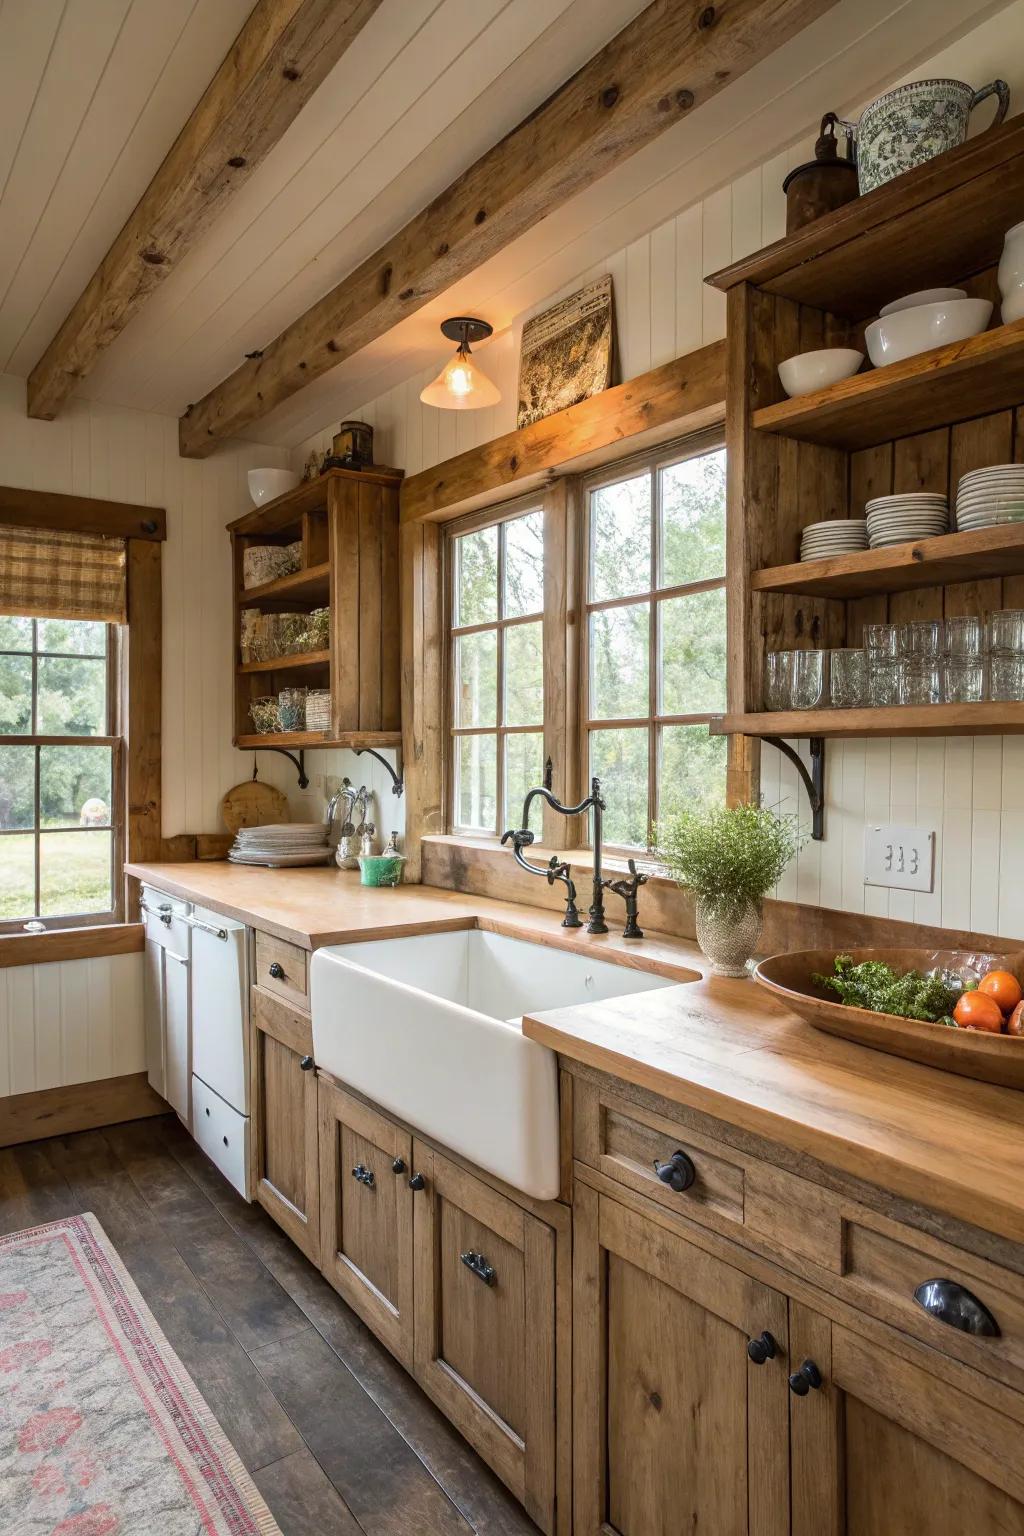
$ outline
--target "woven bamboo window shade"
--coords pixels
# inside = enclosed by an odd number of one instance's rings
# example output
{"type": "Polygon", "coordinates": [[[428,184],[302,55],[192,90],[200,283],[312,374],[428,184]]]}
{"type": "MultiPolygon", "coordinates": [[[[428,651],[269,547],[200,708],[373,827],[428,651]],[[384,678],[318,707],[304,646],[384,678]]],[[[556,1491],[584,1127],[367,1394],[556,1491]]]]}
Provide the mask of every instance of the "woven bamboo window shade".
{"type": "Polygon", "coordinates": [[[70,618],[120,624],[126,623],[126,551],[124,539],[52,530],[0,525],[0,615],[45,618],[70,618]]]}

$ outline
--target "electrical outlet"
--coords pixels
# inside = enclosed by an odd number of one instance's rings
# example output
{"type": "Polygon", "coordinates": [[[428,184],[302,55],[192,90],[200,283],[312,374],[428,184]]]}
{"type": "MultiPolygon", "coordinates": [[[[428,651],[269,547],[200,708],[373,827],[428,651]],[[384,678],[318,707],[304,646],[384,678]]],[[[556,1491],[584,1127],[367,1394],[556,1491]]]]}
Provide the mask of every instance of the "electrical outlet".
{"type": "Polygon", "coordinates": [[[934,885],[935,832],[918,828],[888,824],[868,824],[865,829],[864,885],[925,892],[932,892],[934,885]]]}

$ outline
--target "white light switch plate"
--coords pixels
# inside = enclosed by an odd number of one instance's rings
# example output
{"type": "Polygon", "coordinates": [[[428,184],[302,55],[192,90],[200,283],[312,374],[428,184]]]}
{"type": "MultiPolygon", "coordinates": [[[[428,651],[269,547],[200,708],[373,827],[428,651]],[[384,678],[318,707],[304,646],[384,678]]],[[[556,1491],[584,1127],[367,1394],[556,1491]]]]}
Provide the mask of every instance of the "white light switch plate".
{"type": "Polygon", "coordinates": [[[932,892],[934,883],[935,832],[913,827],[885,824],[867,824],[865,830],[864,884],[898,889],[932,892]]]}

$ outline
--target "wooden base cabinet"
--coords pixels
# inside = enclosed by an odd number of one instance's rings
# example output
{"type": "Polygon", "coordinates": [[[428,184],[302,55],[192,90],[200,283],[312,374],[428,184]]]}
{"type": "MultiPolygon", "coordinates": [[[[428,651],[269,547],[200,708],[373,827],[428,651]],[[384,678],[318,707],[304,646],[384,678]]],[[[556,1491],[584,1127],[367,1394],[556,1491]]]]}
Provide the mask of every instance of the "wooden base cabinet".
{"type": "Polygon", "coordinates": [[[668,1536],[669,1532],[698,1531],[706,1536],[785,1536],[789,1529],[789,1390],[787,1380],[787,1303],[783,1296],[578,1181],[574,1192],[574,1536],[668,1536]],[[756,1365],[748,1354],[748,1343],[766,1333],[773,1339],[776,1356],[756,1365]]]}
{"type": "Polygon", "coordinates": [[[320,1195],[316,1075],[312,1067],[312,1036],[309,1015],[297,1012],[259,986],[251,990],[250,1102],[252,1115],[254,1175],[252,1185],[256,1199],[314,1264],[320,1263],[320,1195]]]}
{"type": "Polygon", "coordinates": [[[415,1373],[423,1388],[504,1481],[544,1533],[554,1530],[556,1467],[555,1368],[556,1238],[551,1227],[432,1149],[415,1142],[414,1163],[427,1186],[414,1203],[415,1288],[415,1373]]]}

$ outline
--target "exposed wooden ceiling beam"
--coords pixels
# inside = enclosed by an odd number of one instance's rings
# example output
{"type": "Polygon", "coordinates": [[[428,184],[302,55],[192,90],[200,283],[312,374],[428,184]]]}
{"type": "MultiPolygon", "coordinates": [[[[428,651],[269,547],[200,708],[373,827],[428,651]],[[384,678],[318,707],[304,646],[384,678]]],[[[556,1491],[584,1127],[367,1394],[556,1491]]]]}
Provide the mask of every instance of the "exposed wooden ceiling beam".
{"type": "Polygon", "coordinates": [[[241,185],[274,146],[380,4],[380,0],[259,0],[207,89],[124,227],[28,378],[28,415],[51,421],[78,382],[89,374],[101,352],[117,337],[148,296],[199,239],[241,185]]]}
{"type": "Polygon", "coordinates": [[[245,362],[189,410],[180,421],[179,436],[182,456],[202,457],[429,302],[765,57],[828,9],[833,0],[726,0],[714,6],[688,0],[655,0],[527,119],[491,149],[410,222],[253,358],[245,362]]]}

